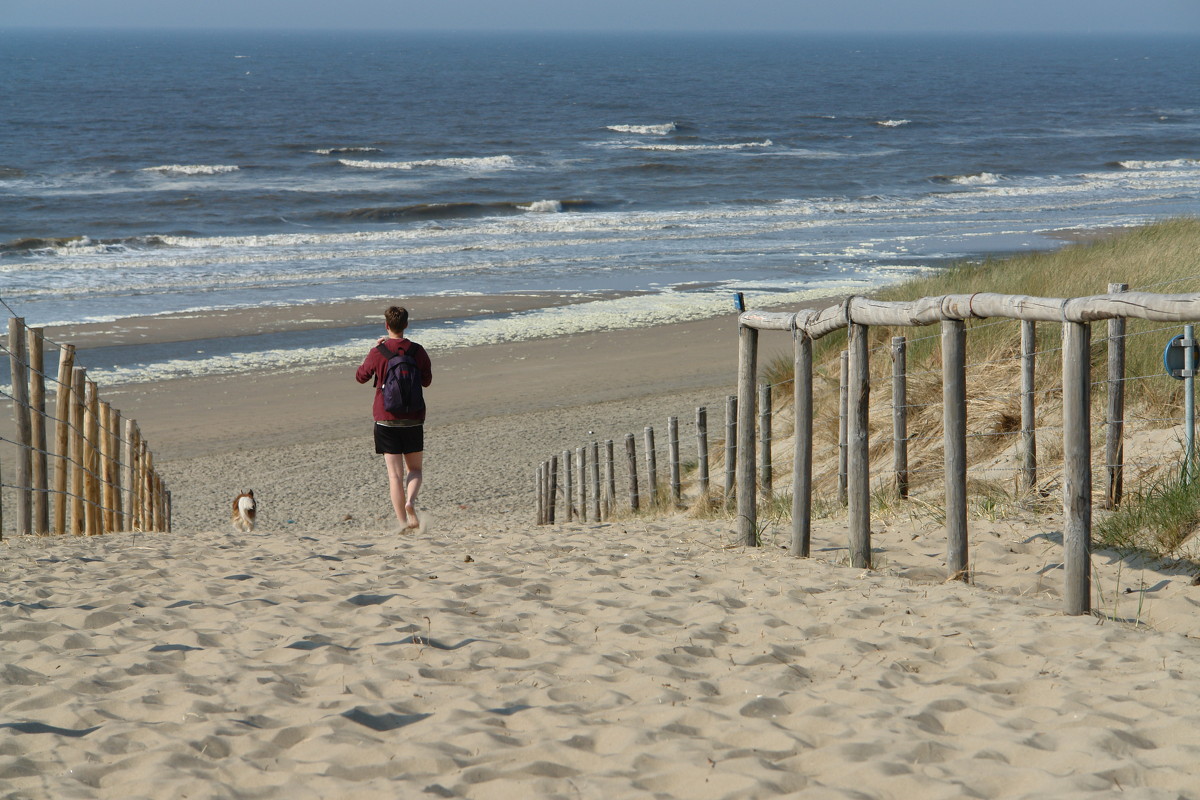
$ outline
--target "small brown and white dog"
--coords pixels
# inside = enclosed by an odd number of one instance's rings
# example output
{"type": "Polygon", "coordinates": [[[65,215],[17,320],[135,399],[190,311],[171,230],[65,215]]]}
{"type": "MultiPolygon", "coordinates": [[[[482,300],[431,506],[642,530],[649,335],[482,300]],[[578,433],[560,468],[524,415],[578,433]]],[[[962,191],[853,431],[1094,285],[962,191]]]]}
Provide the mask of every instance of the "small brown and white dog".
{"type": "Polygon", "coordinates": [[[256,507],[253,490],[249,490],[235,497],[233,502],[231,518],[234,528],[246,532],[252,531],[255,525],[256,507]]]}

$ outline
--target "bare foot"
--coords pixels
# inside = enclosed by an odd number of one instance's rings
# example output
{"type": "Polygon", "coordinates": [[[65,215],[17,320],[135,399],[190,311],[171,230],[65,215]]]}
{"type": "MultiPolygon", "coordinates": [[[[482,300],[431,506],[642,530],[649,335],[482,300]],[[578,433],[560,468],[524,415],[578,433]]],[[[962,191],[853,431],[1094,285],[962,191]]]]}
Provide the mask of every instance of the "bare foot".
{"type": "Polygon", "coordinates": [[[407,528],[410,530],[417,530],[420,526],[420,520],[413,505],[409,504],[405,506],[405,508],[407,519],[407,528]]]}

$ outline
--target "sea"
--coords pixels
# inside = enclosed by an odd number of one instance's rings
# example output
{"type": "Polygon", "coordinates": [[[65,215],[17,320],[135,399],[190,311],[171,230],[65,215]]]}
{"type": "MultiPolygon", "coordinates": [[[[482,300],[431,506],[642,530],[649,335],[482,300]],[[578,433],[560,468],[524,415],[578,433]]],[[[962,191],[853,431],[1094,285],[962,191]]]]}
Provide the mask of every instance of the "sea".
{"type": "MultiPolygon", "coordinates": [[[[1197,212],[1200,195],[1200,39],[1192,37],[677,35],[1,30],[0,35],[0,299],[31,325],[58,325],[251,307],[295,307],[364,299],[406,303],[414,310],[413,336],[433,349],[712,316],[728,312],[738,291],[754,306],[871,289],[958,261],[1063,246],[1062,232],[1124,227],[1197,212]],[[420,326],[421,297],[530,292],[586,294],[588,303],[420,326]]],[[[138,381],[270,367],[273,362],[316,365],[360,352],[364,331],[329,327],[303,338],[231,336],[199,351],[187,344],[151,355],[133,348],[88,354],[98,380],[138,381]]]]}

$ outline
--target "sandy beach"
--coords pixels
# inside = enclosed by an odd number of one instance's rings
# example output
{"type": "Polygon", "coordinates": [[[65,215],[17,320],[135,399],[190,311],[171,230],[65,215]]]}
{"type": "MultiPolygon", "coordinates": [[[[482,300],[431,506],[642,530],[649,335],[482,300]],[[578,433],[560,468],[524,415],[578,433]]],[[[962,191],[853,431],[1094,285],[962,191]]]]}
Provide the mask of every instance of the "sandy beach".
{"type": "MultiPolygon", "coordinates": [[[[554,452],[664,424],[671,414],[688,424],[700,404],[718,421],[736,370],[735,318],[434,353],[422,534],[394,534],[381,460],[369,450],[369,389],[353,383],[353,364],[318,371],[200,379],[109,389],[104,395],[142,425],[173,491],[175,534],[118,533],[92,539],[11,537],[0,544],[0,633],[7,657],[0,671],[0,798],[650,797],[683,798],[1198,797],[1200,658],[1200,595],[1186,564],[1143,563],[1111,552],[1094,555],[1094,617],[1061,614],[1061,514],[971,523],[972,584],[944,583],[944,536],[934,515],[899,514],[876,519],[874,572],[847,567],[845,521],[834,516],[814,524],[814,559],[787,556],[785,528],[769,525],[761,549],[735,544],[732,521],[673,515],[536,527],[533,523],[532,467],[554,452]],[[225,517],[229,500],[252,487],[263,507],[254,533],[232,533],[225,517]]],[[[250,316],[197,320],[186,334],[161,319],[136,332],[153,338],[280,323],[250,316]]],[[[764,338],[766,360],[790,346],[782,336],[764,338]]],[[[348,308],[317,310],[321,319],[374,311],[348,308]]]]}

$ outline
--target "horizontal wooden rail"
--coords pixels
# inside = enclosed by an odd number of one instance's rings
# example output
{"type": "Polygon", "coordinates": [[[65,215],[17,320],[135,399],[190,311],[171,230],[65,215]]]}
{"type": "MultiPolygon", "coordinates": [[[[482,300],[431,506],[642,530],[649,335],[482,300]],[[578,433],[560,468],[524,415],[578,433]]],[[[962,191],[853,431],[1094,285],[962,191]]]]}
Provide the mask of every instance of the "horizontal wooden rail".
{"type": "Polygon", "coordinates": [[[1144,292],[1123,292],[1075,298],[1049,298],[981,292],[973,294],[946,295],[909,301],[883,301],[861,296],[852,296],[841,303],[824,309],[793,312],[745,311],[738,318],[742,326],[762,330],[798,330],[810,339],[815,340],[852,324],[872,326],[923,326],[943,321],[991,318],[1006,318],[1037,322],[1084,323],[1107,319],[1134,318],[1163,322],[1200,321],[1200,293],[1167,295],[1144,292]]]}

